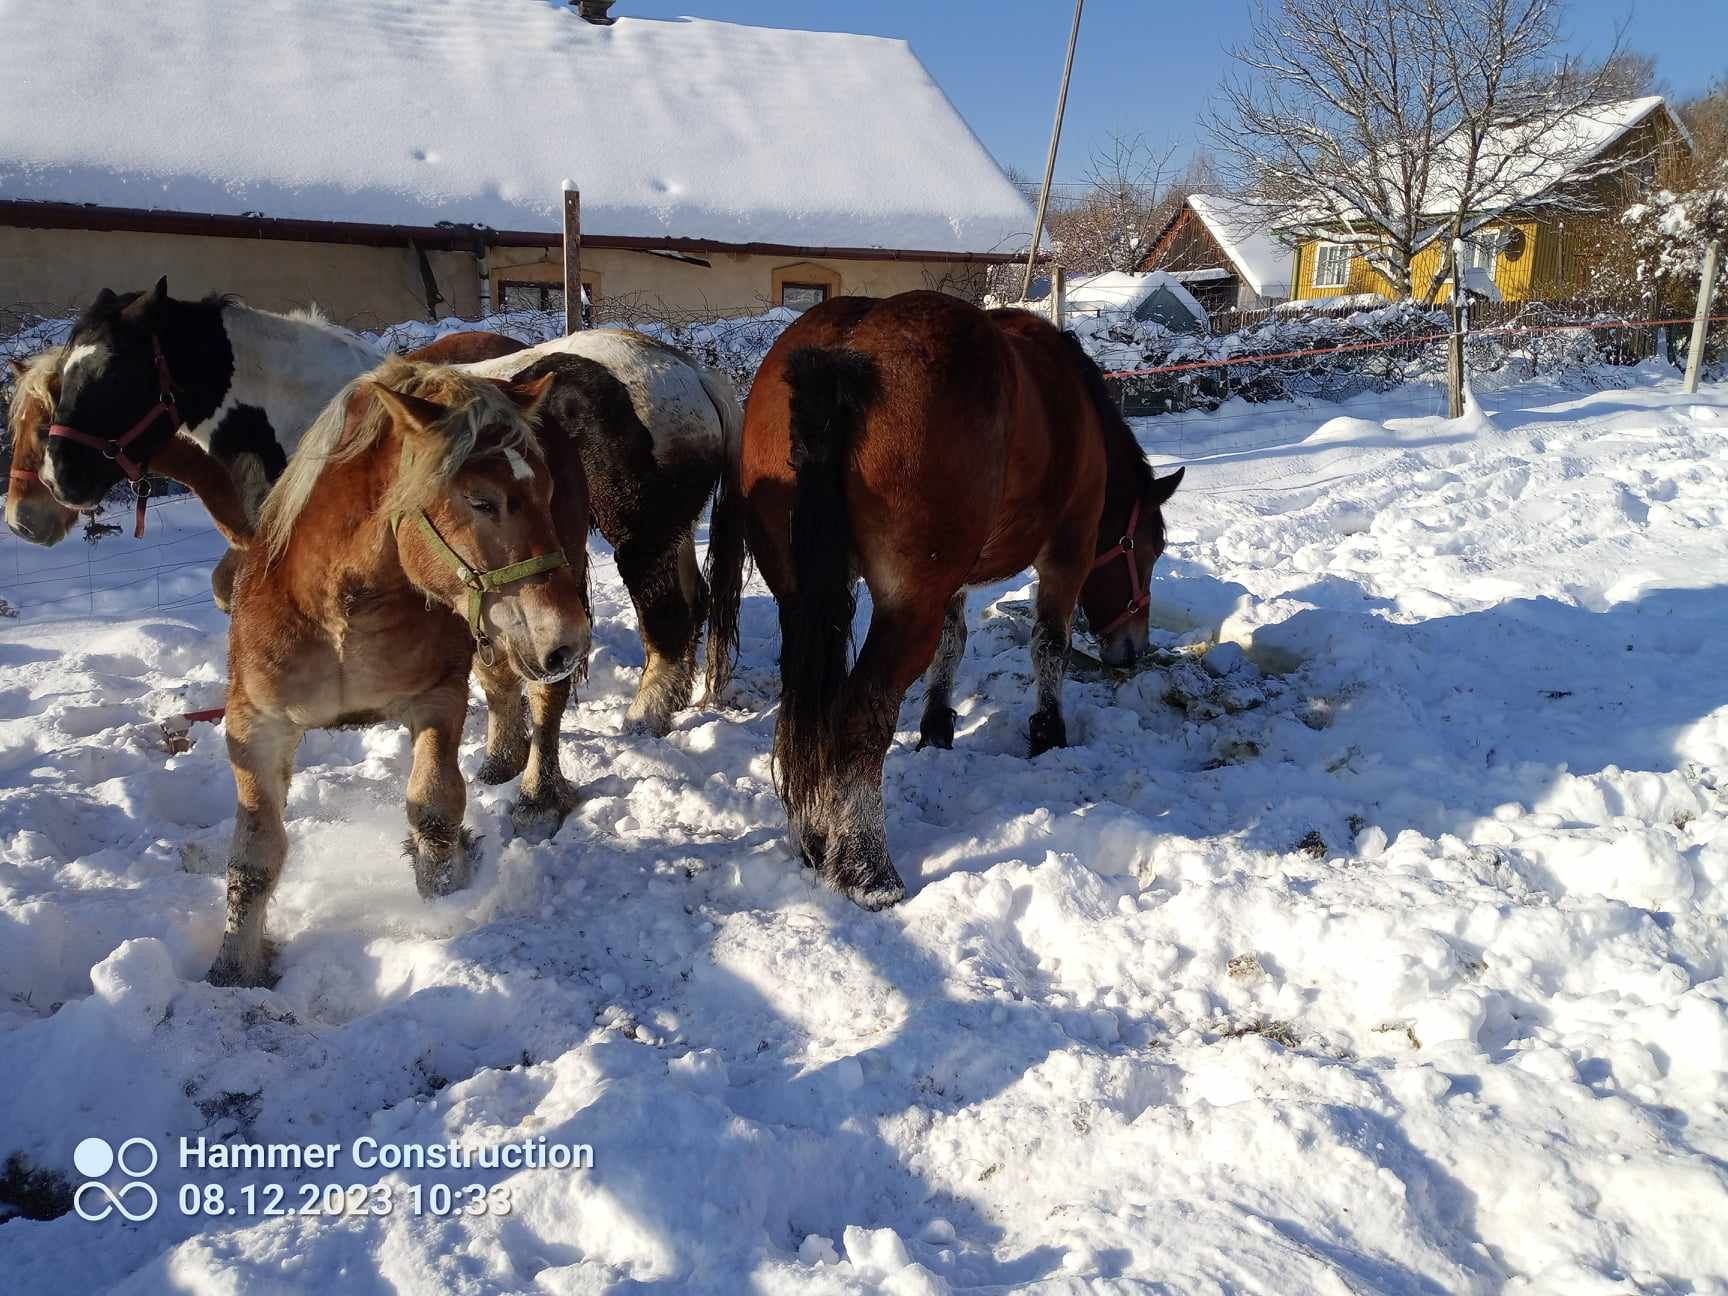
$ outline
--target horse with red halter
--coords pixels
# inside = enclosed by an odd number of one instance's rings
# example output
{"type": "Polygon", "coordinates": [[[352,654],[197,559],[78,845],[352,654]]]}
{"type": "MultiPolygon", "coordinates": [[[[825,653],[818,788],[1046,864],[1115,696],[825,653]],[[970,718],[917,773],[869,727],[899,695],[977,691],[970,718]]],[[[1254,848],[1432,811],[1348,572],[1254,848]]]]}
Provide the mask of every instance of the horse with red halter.
{"type": "MultiPolygon", "coordinates": [[[[8,411],[9,462],[5,514],[8,528],[20,538],[37,545],[53,546],[65,538],[82,511],[62,504],[41,478],[58,391],[62,348],[55,348],[28,361],[11,361],[15,387],[8,411]]],[[[226,467],[188,438],[178,435],[162,445],[152,459],[152,471],[186,485],[205,504],[217,526],[231,545],[242,546],[249,542],[254,524],[226,467]]]]}
{"type": "Polygon", "coordinates": [[[905,690],[929,668],[920,744],[953,745],[952,686],[965,641],[965,590],[1033,568],[1039,576],[1031,654],[1038,703],[1029,727],[1032,755],[1067,743],[1060,693],[1076,604],[1097,630],[1103,661],[1123,665],[1146,647],[1149,578],[1166,541],[1161,511],[1183,474],[1156,479],[1092,362],[1073,338],[1024,310],[985,311],[938,292],[910,292],[883,300],[838,297],[809,310],[781,336],[765,359],[746,404],[738,478],[723,491],[713,524],[718,580],[709,631],[720,644],[735,638],[741,535],[779,603],[781,702],[775,740],[776,777],[795,846],[826,881],[868,909],[895,903],[905,892],[887,849],[881,773],[905,690]],[[869,631],[849,670],[846,658],[859,576],[873,599],[869,631]]]}
{"type": "Polygon", "coordinates": [[[240,558],[230,630],[227,741],[238,793],[224,941],[209,978],[219,984],[259,984],[269,976],[264,914],[287,852],[283,815],[296,746],[307,729],[394,721],[409,726],[414,756],[408,787],[409,852],[422,896],[446,894],[469,879],[469,837],[462,825],[466,791],[457,761],[474,658],[528,681],[535,723],[522,798],[562,816],[575,798],[558,765],[557,731],[572,677],[587,661],[590,632],[585,589],[586,485],[574,454],[551,464],[529,422],[550,381],[492,382],[445,367],[391,361],[342,389],[310,429],[265,504],[256,542],[240,558]]]}

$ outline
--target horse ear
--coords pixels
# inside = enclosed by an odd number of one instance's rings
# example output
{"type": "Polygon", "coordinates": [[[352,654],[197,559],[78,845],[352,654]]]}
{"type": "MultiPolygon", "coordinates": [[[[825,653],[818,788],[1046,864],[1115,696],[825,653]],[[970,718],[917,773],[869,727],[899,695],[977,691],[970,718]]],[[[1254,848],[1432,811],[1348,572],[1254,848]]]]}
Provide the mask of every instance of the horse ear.
{"type": "Polygon", "coordinates": [[[1185,465],[1168,476],[1154,481],[1150,497],[1152,503],[1161,506],[1171,498],[1185,476],[1185,465]]]}
{"type": "Polygon", "coordinates": [[[555,377],[554,373],[548,372],[537,379],[526,382],[501,381],[499,385],[503,388],[504,392],[525,415],[531,414],[552,384],[555,377]]]}
{"type": "Polygon", "coordinates": [[[448,408],[419,396],[401,392],[379,383],[369,383],[370,391],[387,409],[400,430],[409,435],[426,435],[449,414],[448,408]]]}
{"type": "Polygon", "coordinates": [[[131,320],[152,325],[159,319],[163,307],[167,300],[167,278],[163,275],[152,289],[136,296],[122,311],[123,316],[131,320]]]}

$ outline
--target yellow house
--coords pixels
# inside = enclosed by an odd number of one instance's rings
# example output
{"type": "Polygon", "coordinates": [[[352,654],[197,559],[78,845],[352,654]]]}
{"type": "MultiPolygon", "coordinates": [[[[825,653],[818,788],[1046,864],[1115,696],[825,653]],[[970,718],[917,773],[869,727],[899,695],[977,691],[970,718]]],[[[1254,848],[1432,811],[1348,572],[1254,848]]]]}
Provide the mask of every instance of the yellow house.
{"type": "MultiPolygon", "coordinates": [[[[1616,103],[1589,115],[1578,127],[1580,143],[1569,165],[1533,177],[1523,194],[1492,211],[1473,213],[1466,237],[1466,266],[1486,270],[1503,301],[1556,299],[1585,293],[1611,269],[1625,242],[1619,235],[1618,214],[1655,184],[1676,184],[1691,147],[1685,130],[1658,95],[1616,103]],[[1556,190],[1569,185],[1589,202],[1572,204],[1573,212],[1551,202],[1556,190]],[[1625,166],[1603,175],[1602,166],[1624,158],[1625,166]],[[1591,171],[1592,179],[1576,180],[1579,171],[1591,171]]],[[[1292,254],[1293,298],[1314,301],[1363,295],[1393,298],[1396,290],[1349,245],[1320,237],[1303,240],[1292,254]]],[[[1448,251],[1444,213],[1435,213],[1436,228],[1412,260],[1412,283],[1416,296],[1424,295],[1448,251]]],[[[1439,300],[1450,297],[1450,282],[1441,286],[1439,300]]]]}

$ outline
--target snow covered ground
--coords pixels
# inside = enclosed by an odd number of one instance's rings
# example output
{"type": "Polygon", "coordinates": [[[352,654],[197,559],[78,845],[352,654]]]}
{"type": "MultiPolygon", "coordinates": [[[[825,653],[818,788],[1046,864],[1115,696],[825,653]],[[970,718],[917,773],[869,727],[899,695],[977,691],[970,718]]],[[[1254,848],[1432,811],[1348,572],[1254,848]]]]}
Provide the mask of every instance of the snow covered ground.
{"type": "MultiPolygon", "coordinates": [[[[483,861],[470,891],[422,904],[398,848],[408,747],[394,730],[317,734],[304,744],[290,802],[291,858],[271,915],[283,976],[274,991],[215,990],[198,981],[218,943],[232,788],[219,732],[199,725],[188,753],[165,756],[152,718],[220,701],[225,622],[196,596],[200,556],[88,608],[34,604],[33,563],[84,561],[82,552],[0,553],[0,592],[24,609],[0,636],[0,1159],[66,1176],[79,1138],[150,1136],[162,1150],[154,1218],[0,1222],[0,1292],[887,1292],[891,1291],[1728,1293],[1728,389],[1686,398],[1666,379],[1588,395],[1510,389],[1462,425],[1374,406],[1228,412],[1183,432],[1191,464],[1154,591],[1169,662],[1125,680],[1069,682],[1070,748],[1028,761],[1025,626],[984,608],[1026,594],[1024,581],[975,593],[956,750],[915,752],[916,689],[886,769],[890,840],[913,893],[899,909],[873,916],[816,887],[785,852],[767,762],[775,692],[773,607],[758,583],[745,607],[741,678],[727,706],[692,709],[665,741],[620,733],[640,650],[610,558],[594,565],[597,659],[563,747],[586,801],[551,842],[512,838],[505,789],[470,790],[483,861]],[[589,1143],[589,1170],[201,1172],[178,1169],[172,1138],[276,1143],[589,1143]],[[283,1184],[393,1187],[391,1215],[183,1216],[181,1186],[283,1184]],[[508,1190],[510,1214],[414,1215],[407,1189],[473,1183],[508,1190]]],[[[97,567],[127,554],[124,537],[98,546],[97,567]]],[[[478,706],[463,761],[479,761],[478,706]]]]}

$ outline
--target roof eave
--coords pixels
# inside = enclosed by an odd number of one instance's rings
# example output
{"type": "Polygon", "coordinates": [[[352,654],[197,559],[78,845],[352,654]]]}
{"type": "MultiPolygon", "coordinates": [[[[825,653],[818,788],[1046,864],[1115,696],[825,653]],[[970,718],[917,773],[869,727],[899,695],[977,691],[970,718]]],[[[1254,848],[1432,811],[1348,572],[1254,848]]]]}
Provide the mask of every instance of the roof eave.
{"type": "MultiPolygon", "coordinates": [[[[0,199],[0,226],[114,232],[136,232],[386,247],[400,247],[410,242],[426,250],[471,251],[480,243],[493,247],[557,247],[563,236],[557,232],[504,230],[448,224],[421,226],[188,212],[0,199]]],[[[801,245],[769,242],[736,242],[699,238],[582,234],[583,245],[598,249],[799,256],[854,260],[927,261],[968,264],[1002,264],[1023,259],[1024,253],[801,245]]]]}

